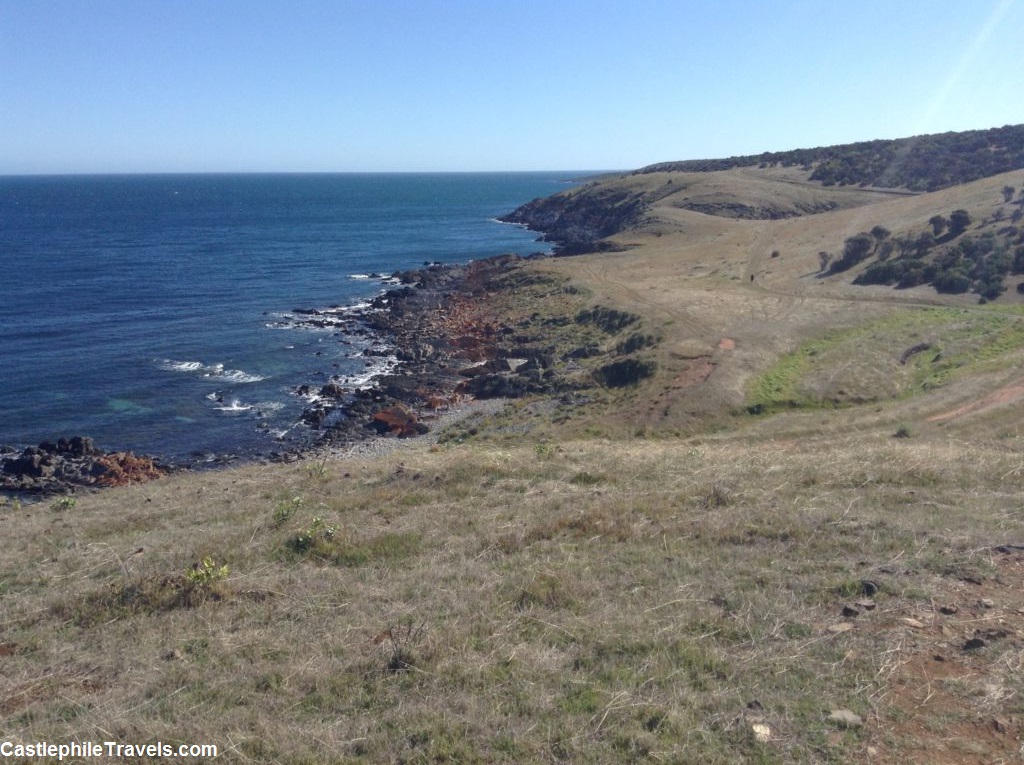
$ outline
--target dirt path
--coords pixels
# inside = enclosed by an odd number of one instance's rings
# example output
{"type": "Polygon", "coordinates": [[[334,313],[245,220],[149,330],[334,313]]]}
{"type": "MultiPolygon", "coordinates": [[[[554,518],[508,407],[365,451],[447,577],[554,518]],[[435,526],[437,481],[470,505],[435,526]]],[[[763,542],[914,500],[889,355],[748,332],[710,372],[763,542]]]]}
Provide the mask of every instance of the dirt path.
{"type": "Polygon", "coordinates": [[[930,422],[945,422],[965,415],[982,413],[998,407],[1018,401],[1024,396],[1024,379],[1002,387],[977,400],[968,403],[949,411],[926,418],[930,422]]]}

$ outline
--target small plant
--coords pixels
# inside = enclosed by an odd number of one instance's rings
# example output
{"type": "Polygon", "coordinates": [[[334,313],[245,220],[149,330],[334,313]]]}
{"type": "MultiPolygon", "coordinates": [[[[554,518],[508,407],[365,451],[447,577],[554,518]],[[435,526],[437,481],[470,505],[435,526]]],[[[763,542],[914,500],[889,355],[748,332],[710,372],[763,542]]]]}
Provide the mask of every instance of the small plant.
{"type": "Polygon", "coordinates": [[[308,527],[299,531],[289,542],[290,546],[297,552],[307,552],[324,543],[328,543],[334,539],[339,530],[336,526],[327,524],[321,516],[315,516],[308,527]]]}
{"type": "Polygon", "coordinates": [[[536,454],[539,459],[549,459],[554,456],[557,450],[556,445],[545,441],[536,444],[535,449],[536,454]]]}
{"type": "Polygon", "coordinates": [[[229,574],[229,566],[225,564],[219,565],[213,557],[207,556],[199,563],[194,564],[185,574],[186,580],[197,587],[209,587],[216,582],[226,579],[229,574]]]}
{"type": "Polygon", "coordinates": [[[698,497],[698,503],[701,508],[707,510],[717,508],[722,508],[732,504],[733,499],[730,491],[725,487],[716,483],[709,487],[703,494],[698,497]]]}
{"type": "Polygon", "coordinates": [[[325,453],[319,460],[307,464],[305,468],[311,477],[322,478],[326,476],[327,472],[327,463],[328,457],[325,453]]]}
{"type": "Polygon", "coordinates": [[[65,496],[59,498],[52,503],[50,507],[55,511],[64,511],[72,509],[76,505],[76,501],[75,497],[65,496]]]}
{"type": "Polygon", "coordinates": [[[426,622],[415,623],[409,621],[404,623],[390,626],[374,638],[373,642],[378,645],[385,646],[387,661],[385,671],[392,673],[408,671],[415,668],[416,656],[415,651],[421,644],[426,634],[426,622]]]}
{"type": "Polygon", "coordinates": [[[290,500],[283,500],[279,502],[274,512],[272,523],[273,528],[279,528],[285,524],[294,514],[299,509],[303,506],[304,502],[301,497],[296,496],[290,500]]]}
{"type": "Polygon", "coordinates": [[[592,486],[599,484],[605,481],[604,476],[594,474],[587,471],[581,471],[569,478],[569,482],[575,485],[583,487],[592,486]]]}
{"type": "Polygon", "coordinates": [[[894,438],[910,438],[912,435],[910,428],[905,425],[901,425],[896,431],[893,435],[894,438]]]}

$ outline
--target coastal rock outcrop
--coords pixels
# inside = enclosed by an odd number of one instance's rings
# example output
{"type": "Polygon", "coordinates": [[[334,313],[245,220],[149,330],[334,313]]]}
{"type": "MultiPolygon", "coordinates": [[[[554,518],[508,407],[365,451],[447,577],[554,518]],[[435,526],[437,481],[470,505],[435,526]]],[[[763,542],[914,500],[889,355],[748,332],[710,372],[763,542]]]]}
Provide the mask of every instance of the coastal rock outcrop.
{"type": "Polygon", "coordinates": [[[0,490],[16,493],[45,494],[65,493],[79,487],[115,486],[146,481],[166,474],[167,470],[157,465],[153,458],[137,456],[130,452],[105,452],[97,447],[89,437],[76,436],[69,439],[59,439],[56,443],[47,441],[20,451],[10,449],[0,452],[0,490]]]}
{"type": "Polygon", "coordinates": [[[607,243],[599,241],[639,222],[649,205],[642,194],[625,190],[593,187],[584,187],[573,191],[533,200],[499,219],[505,222],[524,225],[531,230],[543,233],[542,240],[558,244],[555,255],[567,255],[614,249],[607,243]]]}
{"type": "Polygon", "coordinates": [[[318,432],[321,442],[346,443],[374,434],[406,438],[428,432],[431,413],[462,397],[508,398],[554,390],[558,384],[549,354],[535,346],[541,339],[520,336],[513,327],[502,323],[488,313],[485,296],[505,289],[504,281],[521,258],[510,254],[459,265],[430,264],[419,270],[404,272],[393,277],[400,285],[374,299],[364,311],[352,317],[385,342],[398,363],[376,378],[372,388],[352,390],[332,381],[317,389],[307,385],[294,391],[315,399],[301,416],[305,424],[318,432]]]}

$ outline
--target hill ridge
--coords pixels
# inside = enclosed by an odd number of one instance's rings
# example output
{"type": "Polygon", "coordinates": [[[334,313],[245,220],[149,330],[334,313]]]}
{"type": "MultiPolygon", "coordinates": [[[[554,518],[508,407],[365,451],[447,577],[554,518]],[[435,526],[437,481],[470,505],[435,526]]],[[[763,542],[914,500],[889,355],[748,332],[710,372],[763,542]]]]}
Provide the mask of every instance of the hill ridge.
{"type": "Polygon", "coordinates": [[[634,174],[662,172],[704,172],[754,166],[798,166],[811,171],[810,179],[828,185],[864,184],[886,188],[905,188],[917,191],[933,191],[1024,167],[1024,125],[1008,125],[1000,128],[922,135],[896,139],[880,139],[828,146],[723,158],[662,162],[639,168],[634,174]]]}

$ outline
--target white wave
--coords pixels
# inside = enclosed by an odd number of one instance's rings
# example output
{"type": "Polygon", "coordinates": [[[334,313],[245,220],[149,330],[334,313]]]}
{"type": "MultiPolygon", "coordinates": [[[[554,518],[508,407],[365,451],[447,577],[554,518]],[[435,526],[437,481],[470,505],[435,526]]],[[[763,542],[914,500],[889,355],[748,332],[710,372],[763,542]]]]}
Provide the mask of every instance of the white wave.
{"type": "Polygon", "coordinates": [[[348,278],[355,280],[366,280],[372,277],[368,274],[350,274],[348,278]]]}
{"type": "Polygon", "coordinates": [[[161,369],[174,372],[195,373],[203,377],[221,379],[236,383],[250,383],[262,381],[265,377],[255,374],[245,372],[241,370],[225,369],[224,365],[219,363],[207,365],[199,361],[181,361],[165,359],[157,362],[161,369]]]}
{"type": "Polygon", "coordinates": [[[342,306],[332,306],[328,308],[269,314],[273,320],[264,323],[265,328],[278,329],[300,330],[318,332],[333,332],[341,328],[351,326],[353,314],[368,309],[372,304],[368,301],[362,301],[342,306]]]}
{"type": "Polygon", "coordinates": [[[213,407],[218,411],[230,413],[235,413],[249,411],[253,409],[252,405],[243,404],[239,399],[233,399],[228,403],[221,406],[213,407]]]}
{"type": "Polygon", "coordinates": [[[178,361],[169,359],[165,359],[158,362],[161,368],[166,371],[183,372],[193,372],[198,371],[204,368],[204,364],[199,361],[178,361]]]}
{"type": "Polygon", "coordinates": [[[361,373],[347,376],[341,381],[343,385],[356,391],[369,389],[373,387],[377,377],[389,373],[395,369],[399,362],[395,355],[383,357],[373,357],[374,361],[367,366],[361,373]]]}
{"type": "Polygon", "coordinates": [[[224,379],[234,383],[244,384],[262,381],[265,377],[255,374],[247,373],[241,370],[222,370],[218,372],[210,375],[210,376],[224,379]]]}

